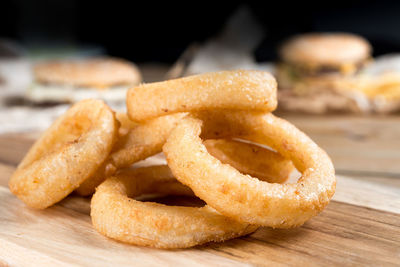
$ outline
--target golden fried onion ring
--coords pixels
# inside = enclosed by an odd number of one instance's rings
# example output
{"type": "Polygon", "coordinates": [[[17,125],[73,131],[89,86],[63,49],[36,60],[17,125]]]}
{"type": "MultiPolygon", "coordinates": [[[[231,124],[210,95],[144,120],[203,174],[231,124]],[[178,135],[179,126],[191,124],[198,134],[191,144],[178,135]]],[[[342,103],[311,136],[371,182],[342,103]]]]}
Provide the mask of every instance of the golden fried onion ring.
{"type": "Polygon", "coordinates": [[[123,136],[127,134],[131,129],[135,128],[138,124],[129,119],[128,115],[126,113],[122,112],[116,112],[116,118],[120,124],[119,132],[120,136],[123,136]]]}
{"type": "Polygon", "coordinates": [[[223,163],[230,165],[242,173],[250,175],[264,181],[271,183],[282,183],[287,180],[294,169],[292,162],[278,153],[263,147],[257,145],[235,140],[217,139],[210,139],[203,142],[209,153],[223,163]]]}
{"type": "Polygon", "coordinates": [[[160,248],[185,248],[213,241],[218,242],[248,234],[256,230],[258,226],[240,223],[221,215],[213,209],[207,206],[199,208],[193,207],[169,206],[152,202],[142,202],[132,198],[145,194],[156,193],[187,194],[191,192],[188,188],[177,182],[170,172],[167,165],[132,169],[126,169],[121,171],[115,176],[108,179],[99,186],[91,201],[91,212],[92,222],[95,229],[106,236],[120,241],[132,244],[160,248]]]}
{"type": "Polygon", "coordinates": [[[84,100],[74,105],[51,126],[32,147],[19,165],[9,182],[10,190],[29,206],[34,208],[43,209],[61,200],[79,186],[86,178],[91,176],[107,157],[116,139],[118,129],[118,125],[113,112],[105,103],[99,100],[84,100]]]}
{"type": "Polygon", "coordinates": [[[277,85],[275,79],[268,72],[244,70],[238,70],[236,71],[223,71],[203,74],[177,79],[160,82],[139,85],[130,89],[127,94],[127,104],[128,114],[131,119],[135,121],[142,121],[164,115],[179,112],[188,112],[212,109],[231,109],[229,108],[244,110],[273,111],[277,105],[276,89],[277,85]]]}
{"type": "Polygon", "coordinates": [[[279,228],[287,228],[299,226],[322,210],[329,202],[334,193],[336,181],[332,162],[324,151],[320,148],[307,136],[290,123],[271,114],[239,111],[215,112],[200,113],[198,118],[194,117],[186,117],[171,134],[163,148],[168,164],[176,178],[184,184],[189,186],[194,192],[199,197],[222,214],[242,222],[279,228]],[[266,145],[274,149],[293,162],[296,168],[302,173],[302,177],[296,183],[288,184],[280,184],[264,182],[250,176],[242,174],[230,165],[224,164],[209,154],[201,139],[200,134],[205,138],[239,137],[254,142],[266,145]]]}
{"type": "MultiPolygon", "coordinates": [[[[134,163],[156,154],[162,151],[162,147],[166,141],[168,136],[185,114],[183,113],[163,116],[138,125],[129,130],[127,135],[120,137],[109,157],[93,175],[82,183],[76,191],[80,196],[87,196],[93,194],[96,187],[108,177],[112,175],[119,169],[127,167],[134,163]]],[[[288,160],[276,153],[258,146],[241,142],[229,140],[207,140],[206,143],[210,153],[225,163],[231,164],[244,173],[252,175],[269,182],[283,183],[288,177],[293,169],[292,163],[288,160]]],[[[126,128],[126,123],[121,123],[121,127],[126,128]]]]}
{"type": "MultiPolygon", "coordinates": [[[[109,176],[115,173],[117,169],[127,167],[134,163],[161,152],[164,144],[172,129],[174,129],[185,113],[181,113],[179,114],[174,114],[161,117],[150,120],[142,124],[139,124],[128,131],[128,133],[120,138],[115,145],[109,157],[92,176],[85,180],[76,191],[79,195],[86,196],[93,194],[96,187],[100,184],[109,176]]],[[[128,125],[124,127],[129,128],[129,124],[125,122],[120,125],[128,125]]],[[[119,117],[123,117],[120,113],[119,117]]]]}

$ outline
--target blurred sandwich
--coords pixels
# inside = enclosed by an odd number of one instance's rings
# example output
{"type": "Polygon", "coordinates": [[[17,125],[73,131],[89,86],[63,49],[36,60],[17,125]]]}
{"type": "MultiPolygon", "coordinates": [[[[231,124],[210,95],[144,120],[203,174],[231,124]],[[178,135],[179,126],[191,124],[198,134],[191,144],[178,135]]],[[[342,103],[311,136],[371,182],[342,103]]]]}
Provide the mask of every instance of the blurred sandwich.
{"type": "Polygon", "coordinates": [[[279,97],[280,103],[280,107],[286,110],[292,110],[309,112],[314,113],[321,113],[332,110],[335,111],[363,111],[369,108],[369,105],[364,98],[358,98],[354,85],[354,79],[358,79],[360,72],[371,60],[371,47],[367,40],[359,36],[345,33],[312,33],[293,37],[283,44],[279,52],[281,60],[277,69],[277,77],[280,88],[279,97]],[[351,82],[351,91],[349,89],[351,82]]]}
{"type": "Polygon", "coordinates": [[[71,103],[90,98],[98,98],[113,103],[124,102],[127,89],[132,86],[139,84],[141,81],[141,75],[139,69],[132,63],[120,59],[108,58],[94,58],[78,60],[60,61],[45,62],[35,65],[33,70],[34,82],[27,92],[27,98],[31,101],[38,103],[50,102],[54,103],[71,103]]]}

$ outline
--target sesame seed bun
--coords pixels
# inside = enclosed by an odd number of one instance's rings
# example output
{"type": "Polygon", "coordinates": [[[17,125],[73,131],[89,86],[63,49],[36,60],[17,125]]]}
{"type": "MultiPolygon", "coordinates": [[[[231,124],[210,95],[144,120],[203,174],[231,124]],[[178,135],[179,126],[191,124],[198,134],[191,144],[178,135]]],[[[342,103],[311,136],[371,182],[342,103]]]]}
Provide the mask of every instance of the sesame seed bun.
{"type": "Polygon", "coordinates": [[[370,57],[371,51],[371,47],[367,40],[357,35],[345,33],[311,33],[307,34],[299,35],[290,39],[283,44],[279,52],[282,60],[285,62],[295,64],[304,64],[318,66],[335,66],[347,63],[356,63],[365,60],[370,57]]]}
{"type": "Polygon", "coordinates": [[[141,74],[137,67],[132,63],[123,60],[111,58],[96,58],[92,59],[78,60],[43,62],[36,65],[33,70],[36,83],[78,86],[84,87],[105,88],[120,85],[135,85],[141,82],[141,74]]]}

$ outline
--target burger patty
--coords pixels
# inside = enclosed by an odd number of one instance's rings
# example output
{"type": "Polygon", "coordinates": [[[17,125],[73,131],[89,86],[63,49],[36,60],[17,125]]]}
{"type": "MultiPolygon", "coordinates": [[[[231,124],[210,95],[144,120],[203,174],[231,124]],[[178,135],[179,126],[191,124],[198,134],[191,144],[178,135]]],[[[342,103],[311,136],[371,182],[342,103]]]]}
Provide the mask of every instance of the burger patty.
{"type": "Polygon", "coordinates": [[[361,69],[366,65],[366,61],[350,64],[345,64],[337,66],[310,66],[294,64],[286,63],[282,63],[284,68],[289,72],[291,76],[295,78],[299,78],[304,76],[309,77],[330,76],[335,75],[353,75],[359,73],[361,69]]]}

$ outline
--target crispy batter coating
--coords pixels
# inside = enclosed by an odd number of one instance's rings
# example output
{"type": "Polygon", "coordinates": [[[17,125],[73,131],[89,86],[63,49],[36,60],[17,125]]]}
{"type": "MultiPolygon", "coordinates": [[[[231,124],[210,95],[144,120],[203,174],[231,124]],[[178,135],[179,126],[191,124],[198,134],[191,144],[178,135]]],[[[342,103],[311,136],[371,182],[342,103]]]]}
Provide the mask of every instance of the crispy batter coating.
{"type": "Polygon", "coordinates": [[[242,173],[250,175],[264,181],[272,183],[282,183],[287,180],[294,169],[292,162],[278,153],[263,147],[257,145],[235,140],[225,139],[211,139],[203,141],[203,143],[211,155],[220,160],[223,164],[228,164],[235,168],[242,173]]]}
{"type": "Polygon", "coordinates": [[[267,72],[261,71],[237,70],[235,71],[225,71],[196,75],[183,78],[154,83],[144,84],[129,89],[127,96],[127,102],[128,114],[131,119],[135,121],[141,121],[168,114],[180,112],[188,112],[212,109],[227,109],[232,108],[242,110],[272,111],[276,108],[277,104],[276,90],[277,86],[276,82],[272,75],[267,72]]]}
{"type": "Polygon", "coordinates": [[[128,116],[125,112],[116,112],[116,117],[119,123],[120,123],[119,134],[121,137],[125,135],[132,129],[137,126],[138,126],[138,123],[131,121],[128,116]]]}
{"type": "MultiPolygon", "coordinates": [[[[169,134],[177,125],[181,119],[186,114],[174,114],[160,117],[143,124],[139,124],[131,129],[127,135],[120,137],[108,159],[102,165],[92,176],[83,182],[79,188],[75,190],[79,195],[86,196],[93,194],[96,187],[108,177],[112,175],[119,169],[130,166],[132,164],[162,151],[162,147],[166,141],[169,134]]],[[[225,163],[230,164],[242,172],[270,182],[282,183],[287,180],[294,167],[290,160],[286,159],[277,153],[255,145],[237,141],[229,140],[207,140],[205,143],[211,154],[225,163]]]]}
{"type": "Polygon", "coordinates": [[[106,158],[110,152],[116,139],[118,131],[118,123],[115,118],[114,112],[101,100],[84,100],[74,105],[50,127],[32,147],[19,165],[9,182],[10,190],[29,206],[34,208],[41,209],[48,207],[61,200],[79,186],[86,178],[91,176],[96,171],[106,158]]]}
{"type": "Polygon", "coordinates": [[[109,176],[115,173],[118,169],[127,167],[134,163],[156,154],[162,151],[162,147],[170,133],[177,125],[185,113],[179,113],[165,116],[150,120],[142,124],[137,124],[137,126],[129,130],[127,134],[119,138],[108,158],[93,175],[86,179],[76,191],[79,195],[86,196],[93,194],[96,187],[100,184],[109,176]]]}
{"type": "Polygon", "coordinates": [[[137,245],[171,249],[191,247],[213,241],[218,242],[245,235],[255,231],[259,227],[252,225],[239,223],[220,214],[213,209],[207,206],[199,208],[195,207],[169,206],[152,202],[144,202],[133,199],[143,194],[154,193],[162,193],[183,195],[190,194],[191,190],[176,181],[166,165],[135,169],[125,169],[113,177],[109,178],[98,187],[91,201],[91,212],[92,222],[95,229],[106,236],[123,242],[137,245]]]}
{"type": "Polygon", "coordinates": [[[232,110],[223,112],[205,112],[185,118],[171,134],[163,148],[168,164],[174,175],[178,180],[192,189],[194,193],[212,207],[224,215],[242,222],[279,228],[287,228],[299,226],[312,217],[319,213],[329,202],[334,193],[336,181],[332,162],[324,151],[320,148],[307,136],[290,123],[271,114],[232,110]],[[199,135],[205,138],[239,137],[243,139],[270,146],[285,157],[290,159],[298,170],[302,173],[302,177],[294,184],[275,184],[264,182],[247,175],[242,174],[230,165],[224,164],[209,154],[199,135]]]}

